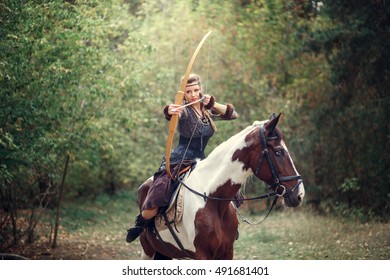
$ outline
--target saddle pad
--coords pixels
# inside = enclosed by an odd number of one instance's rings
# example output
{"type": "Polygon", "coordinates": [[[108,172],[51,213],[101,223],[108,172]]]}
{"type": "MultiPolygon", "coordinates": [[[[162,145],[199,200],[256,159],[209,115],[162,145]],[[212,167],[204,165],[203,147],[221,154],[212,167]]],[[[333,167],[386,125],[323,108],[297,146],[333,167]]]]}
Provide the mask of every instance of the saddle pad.
{"type": "MultiPolygon", "coordinates": [[[[179,184],[179,185],[172,196],[171,202],[166,211],[165,212],[168,219],[168,222],[174,227],[176,226],[175,225],[181,221],[183,215],[184,205],[184,188],[182,184],[179,184]]],[[[155,219],[155,226],[158,231],[160,231],[167,228],[167,226],[164,218],[162,214],[158,214],[155,219]]],[[[190,172],[187,172],[184,177],[185,180],[188,176],[189,176],[190,172]]]]}

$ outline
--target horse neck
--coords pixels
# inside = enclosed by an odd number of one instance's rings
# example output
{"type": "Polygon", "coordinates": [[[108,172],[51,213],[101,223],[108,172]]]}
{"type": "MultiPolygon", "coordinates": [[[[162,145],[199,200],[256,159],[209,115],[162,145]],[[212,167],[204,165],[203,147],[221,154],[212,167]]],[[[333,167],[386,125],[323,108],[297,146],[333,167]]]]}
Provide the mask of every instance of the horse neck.
{"type": "Polygon", "coordinates": [[[206,159],[199,161],[194,171],[192,178],[193,184],[197,186],[197,190],[203,193],[218,195],[225,198],[232,198],[237,192],[252,172],[250,169],[244,168],[244,163],[233,159],[236,151],[244,148],[248,145],[245,140],[246,135],[253,130],[253,126],[248,128],[235,135],[215,148],[206,159]]]}

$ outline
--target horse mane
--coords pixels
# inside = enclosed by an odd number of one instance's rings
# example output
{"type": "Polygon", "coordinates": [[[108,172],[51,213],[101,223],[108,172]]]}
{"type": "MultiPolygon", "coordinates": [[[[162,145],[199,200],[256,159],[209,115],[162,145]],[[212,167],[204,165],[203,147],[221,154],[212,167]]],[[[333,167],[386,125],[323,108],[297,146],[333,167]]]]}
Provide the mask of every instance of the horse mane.
{"type": "MultiPolygon", "coordinates": [[[[226,145],[228,145],[244,135],[245,135],[249,134],[252,130],[256,128],[264,125],[268,120],[265,120],[261,121],[254,121],[253,124],[248,126],[239,132],[229,138],[223,142],[213,149],[207,157],[207,158],[215,156],[213,155],[220,152],[220,150],[224,149],[226,145]]],[[[245,143],[244,140],[243,143],[245,143]]]]}
{"type": "MultiPolygon", "coordinates": [[[[243,193],[244,194],[245,194],[247,190],[247,186],[251,187],[252,185],[253,187],[254,182],[257,182],[257,179],[255,175],[253,174],[252,174],[248,176],[248,177],[244,182],[241,188],[243,193]]],[[[269,120],[265,120],[259,121],[255,120],[252,125],[247,127],[247,128],[242,131],[249,129],[253,129],[257,127],[262,127],[269,120]]]]}
{"type": "MultiPolygon", "coordinates": [[[[248,142],[247,136],[260,126],[264,125],[268,121],[256,121],[242,130],[221,143],[211,151],[209,155],[205,159],[198,161],[196,170],[199,172],[208,172],[210,169],[210,165],[216,167],[221,164],[227,164],[232,168],[239,167],[239,163],[233,160],[233,156],[236,151],[244,148],[251,145],[253,143],[248,142]]],[[[251,170],[243,170],[241,175],[235,174],[240,177],[233,178],[237,180],[243,185],[246,181],[247,177],[251,175],[251,170]]],[[[223,166],[227,168],[227,165],[223,166]]]]}

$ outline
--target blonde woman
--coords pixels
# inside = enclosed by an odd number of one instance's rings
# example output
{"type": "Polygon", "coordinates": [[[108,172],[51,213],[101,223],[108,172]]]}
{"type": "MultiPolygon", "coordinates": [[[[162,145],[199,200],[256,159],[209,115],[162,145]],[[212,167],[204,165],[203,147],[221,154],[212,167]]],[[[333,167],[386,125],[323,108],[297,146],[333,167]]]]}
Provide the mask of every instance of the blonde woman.
{"type": "MultiPolygon", "coordinates": [[[[170,158],[171,170],[182,163],[198,159],[205,159],[204,151],[210,139],[216,131],[215,120],[231,120],[239,117],[231,104],[223,105],[216,102],[214,97],[207,94],[203,95],[201,81],[200,77],[195,74],[190,74],[186,87],[184,99],[185,105],[170,104],[166,106],[163,111],[166,119],[169,121],[172,115],[179,115],[178,130],[180,136],[178,146],[171,151],[170,158]]],[[[153,220],[161,207],[168,206],[175,187],[168,175],[165,166],[165,157],[163,157],[163,161],[159,169],[154,175],[154,179],[141,209],[141,213],[137,216],[136,221],[134,226],[128,230],[126,241],[130,242],[134,241],[153,220]]]]}

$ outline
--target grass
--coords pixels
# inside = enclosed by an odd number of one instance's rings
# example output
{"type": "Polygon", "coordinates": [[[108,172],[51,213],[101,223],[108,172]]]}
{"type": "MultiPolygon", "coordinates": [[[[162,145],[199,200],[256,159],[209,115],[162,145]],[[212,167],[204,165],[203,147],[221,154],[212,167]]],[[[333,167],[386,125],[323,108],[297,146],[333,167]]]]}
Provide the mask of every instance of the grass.
{"type": "MultiPolygon", "coordinates": [[[[390,225],[373,222],[362,224],[358,222],[329,217],[320,216],[301,209],[286,209],[282,211],[272,213],[265,222],[260,225],[256,226],[241,223],[239,229],[242,232],[240,240],[236,243],[235,250],[235,258],[240,259],[297,260],[350,260],[375,260],[390,259],[390,225]]],[[[260,217],[253,216],[251,218],[255,219],[260,217]]]]}
{"type": "MultiPolygon", "coordinates": [[[[240,221],[239,229],[240,237],[235,243],[235,259],[250,260],[260,259],[265,260],[357,260],[361,259],[370,260],[390,260],[390,224],[375,222],[362,223],[351,220],[317,215],[304,206],[297,209],[286,208],[273,211],[267,219],[260,225],[249,225],[240,221]]],[[[130,244],[125,242],[126,230],[134,221],[137,211],[135,193],[123,191],[112,197],[104,195],[92,201],[77,201],[65,204],[62,210],[61,227],[59,232],[58,247],[53,250],[48,244],[45,237],[41,237],[39,241],[22,250],[12,252],[21,254],[32,259],[104,259],[123,260],[140,259],[141,247],[138,240],[130,244]]],[[[243,209],[243,215],[252,221],[260,221],[266,213],[251,214],[243,209]]]]}
{"type": "Polygon", "coordinates": [[[92,259],[138,259],[141,253],[141,248],[139,243],[137,247],[132,244],[125,243],[126,230],[134,221],[137,212],[136,199],[135,193],[131,193],[123,191],[114,196],[103,195],[96,198],[95,200],[86,202],[78,201],[66,205],[62,212],[63,241],[68,242],[75,241],[80,242],[85,244],[86,252],[81,258],[92,259]]]}

